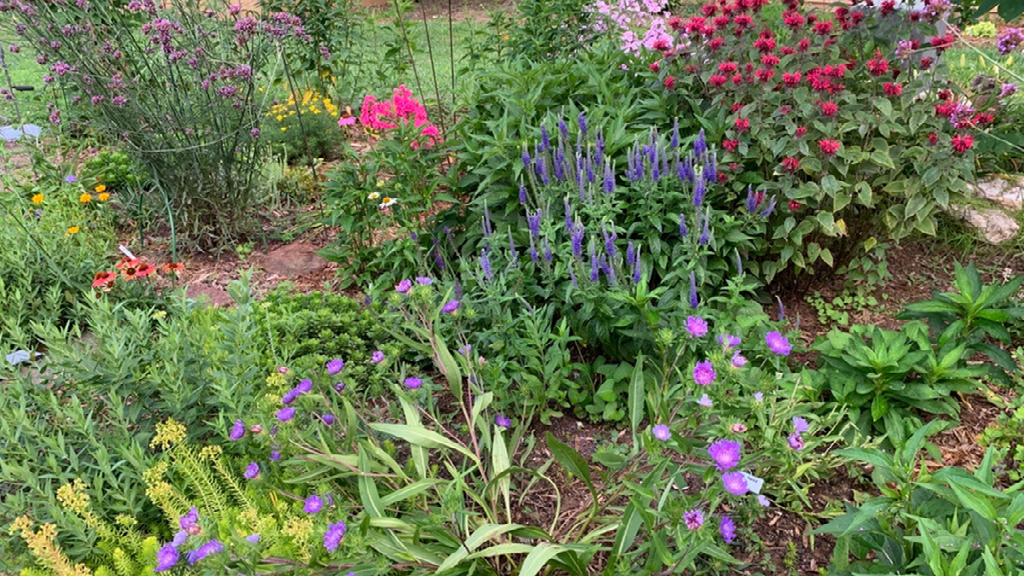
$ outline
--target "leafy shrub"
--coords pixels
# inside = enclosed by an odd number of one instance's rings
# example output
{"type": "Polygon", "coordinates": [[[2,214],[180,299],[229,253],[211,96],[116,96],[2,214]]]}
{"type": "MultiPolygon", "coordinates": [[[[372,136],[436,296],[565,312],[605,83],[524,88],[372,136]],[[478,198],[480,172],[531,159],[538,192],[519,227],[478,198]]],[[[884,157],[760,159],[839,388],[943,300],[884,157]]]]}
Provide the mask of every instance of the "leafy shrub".
{"type": "Polygon", "coordinates": [[[149,183],[149,178],[140,173],[140,169],[125,152],[118,150],[110,151],[104,150],[95,157],[88,159],[85,163],[85,169],[93,179],[102,184],[111,192],[123,192],[149,183]]]}
{"type": "Polygon", "coordinates": [[[312,159],[333,160],[338,157],[338,150],[344,141],[344,133],[337,129],[336,123],[340,113],[339,108],[328,98],[318,93],[306,91],[300,100],[291,95],[285,102],[273,105],[265,115],[263,129],[272,152],[281,152],[291,164],[308,164],[312,159]]]}
{"type": "Polygon", "coordinates": [[[922,48],[928,44],[940,53],[955,39],[950,35],[936,35],[932,25],[941,15],[940,5],[907,14],[857,5],[837,8],[833,20],[788,3],[783,15],[784,29],[772,31],[773,22],[758,9],[766,2],[736,6],[726,15],[714,3],[703,7],[703,16],[673,22],[682,42],[689,33],[693,45],[670,52],[652,64],[667,92],[678,94],[676,106],[689,109],[694,99],[703,99],[704,115],[724,147],[722,178],[731,182],[735,197],[752,185],[788,199],[773,220],[773,232],[758,249],[760,277],[769,281],[784,270],[813,271],[816,263],[852,272],[872,266],[871,258],[884,256],[878,249],[888,238],[901,239],[916,231],[934,235],[937,211],[962,198],[973,169],[973,131],[995,119],[983,109],[992,102],[970,102],[953,95],[958,88],[943,80],[943,67],[922,48]]]}
{"type": "MultiPolygon", "coordinates": [[[[81,2],[64,7],[34,0],[8,6],[19,11],[18,33],[40,53],[40,61],[50,64],[51,74],[44,79],[72,97],[67,105],[89,120],[92,127],[129,144],[128,149],[153,178],[155,186],[147,200],[166,215],[172,231],[196,246],[211,247],[247,232],[257,169],[262,160],[259,130],[263,101],[256,86],[270,82],[263,76],[282,42],[307,41],[300,19],[278,12],[263,20],[241,15],[238,6],[229,10],[226,3],[201,3],[190,0],[175,1],[165,9],[148,0],[125,5],[81,2]],[[61,30],[59,40],[51,31],[61,30]]],[[[61,122],[62,109],[53,107],[50,119],[55,125],[61,122]]]]}
{"type": "Polygon", "coordinates": [[[595,35],[592,31],[593,13],[587,9],[590,0],[523,0],[515,5],[519,17],[509,32],[510,54],[523,57],[536,62],[572,57],[585,50],[592,41],[595,35]]]}
{"type": "Polygon", "coordinates": [[[997,30],[995,24],[989,21],[983,21],[967,26],[964,31],[965,35],[972,37],[983,38],[991,38],[996,36],[997,30]]]}

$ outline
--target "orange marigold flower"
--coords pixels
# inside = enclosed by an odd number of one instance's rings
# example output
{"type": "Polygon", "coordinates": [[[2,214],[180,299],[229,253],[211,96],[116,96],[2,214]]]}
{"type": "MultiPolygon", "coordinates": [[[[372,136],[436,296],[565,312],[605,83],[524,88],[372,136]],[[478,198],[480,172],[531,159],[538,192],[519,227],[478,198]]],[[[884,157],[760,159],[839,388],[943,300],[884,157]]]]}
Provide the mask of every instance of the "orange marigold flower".
{"type": "Polygon", "coordinates": [[[97,199],[102,202],[107,202],[105,201],[109,200],[110,194],[105,192],[101,192],[103,193],[98,194],[97,199]]]}
{"type": "Polygon", "coordinates": [[[92,199],[92,195],[88,193],[83,193],[79,198],[79,202],[84,204],[90,202],[92,199]]]}
{"type": "Polygon", "coordinates": [[[97,193],[102,193],[106,191],[106,186],[102,184],[98,184],[93,190],[97,193]]]}
{"type": "Polygon", "coordinates": [[[102,271],[97,273],[96,272],[92,286],[95,287],[102,287],[112,282],[116,279],[116,272],[102,271]]]}

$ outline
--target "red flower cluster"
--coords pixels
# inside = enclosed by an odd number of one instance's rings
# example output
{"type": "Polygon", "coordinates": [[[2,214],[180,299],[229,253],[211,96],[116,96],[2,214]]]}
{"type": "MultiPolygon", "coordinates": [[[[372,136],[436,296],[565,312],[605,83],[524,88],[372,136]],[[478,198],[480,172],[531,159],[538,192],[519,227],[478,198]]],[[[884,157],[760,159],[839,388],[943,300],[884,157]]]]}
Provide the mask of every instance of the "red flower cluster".
{"type": "Polygon", "coordinates": [[[819,148],[823,155],[830,157],[836,154],[841,147],[841,143],[839,141],[830,139],[823,139],[818,141],[819,148]]]}
{"type": "MultiPolygon", "coordinates": [[[[138,258],[132,259],[124,258],[115,266],[125,281],[131,281],[154,274],[158,269],[152,265],[138,258]]],[[[109,289],[118,276],[118,271],[102,271],[95,274],[92,287],[109,289]]],[[[184,269],[184,264],[171,262],[162,266],[159,270],[165,274],[174,274],[184,269]]]]}
{"type": "Polygon", "coordinates": [[[973,147],[974,142],[973,137],[969,134],[956,134],[951,139],[951,145],[954,151],[960,154],[964,153],[968,150],[973,147]]]}
{"type": "Polygon", "coordinates": [[[886,82],[883,87],[886,95],[891,96],[898,96],[902,94],[902,85],[898,83],[886,82]]]}
{"type": "Polygon", "coordinates": [[[787,157],[783,159],[782,164],[783,168],[788,172],[795,172],[799,168],[800,164],[799,158],[793,157],[787,157]]]}

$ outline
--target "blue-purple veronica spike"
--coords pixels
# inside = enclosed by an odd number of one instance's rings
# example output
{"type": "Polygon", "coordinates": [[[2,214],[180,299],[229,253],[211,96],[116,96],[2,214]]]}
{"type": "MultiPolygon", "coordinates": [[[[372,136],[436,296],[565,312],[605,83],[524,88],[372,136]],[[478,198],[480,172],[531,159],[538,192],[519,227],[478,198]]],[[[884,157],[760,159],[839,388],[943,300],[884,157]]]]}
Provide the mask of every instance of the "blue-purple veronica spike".
{"type": "Polygon", "coordinates": [[[651,166],[652,164],[651,172],[652,180],[656,182],[660,180],[660,168],[659,147],[656,145],[651,147],[652,148],[651,159],[651,166]]]}
{"type": "Polygon", "coordinates": [[[548,172],[546,158],[543,156],[537,156],[535,163],[535,167],[537,175],[541,180],[544,185],[549,185],[550,179],[548,172]]]}
{"type": "Polygon", "coordinates": [[[605,164],[604,181],[603,185],[603,189],[606,194],[612,194],[615,189],[615,177],[610,162],[605,164]]]}
{"type": "Polygon", "coordinates": [[[549,242],[545,236],[544,241],[544,257],[545,261],[550,262],[552,261],[553,257],[552,251],[549,242]]]}
{"type": "Polygon", "coordinates": [[[546,151],[551,149],[551,144],[548,132],[545,124],[541,124],[541,135],[542,151],[546,151]]]}
{"type": "Polygon", "coordinates": [[[705,215],[703,222],[703,226],[701,235],[699,239],[699,244],[703,245],[707,244],[709,240],[710,230],[709,226],[710,220],[710,213],[705,215]]]}
{"type": "Polygon", "coordinates": [[[597,282],[599,278],[599,262],[594,245],[591,242],[590,249],[591,269],[590,278],[591,282],[597,282]]]}
{"type": "Polygon", "coordinates": [[[585,161],[587,180],[589,183],[593,183],[595,180],[594,166],[592,157],[588,154],[585,161]]]}
{"type": "Polygon", "coordinates": [[[529,240],[530,246],[529,254],[532,261],[536,262],[540,259],[537,251],[535,245],[534,237],[532,235],[529,240]]]}
{"type": "Polygon", "coordinates": [[[580,223],[576,223],[572,229],[572,234],[571,238],[572,250],[574,257],[578,259],[582,259],[582,244],[585,234],[585,227],[580,223]]]}
{"type": "Polygon", "coordinates": [[[701,156],[707,151],[707,147],[706,142],[705,133],[703,129],[701,129],[698,134],[693,146],[693,151],[696,156],[701,156]]]}
{"type": "Polygon", "coordinates": [[[564,118],[560,118],[559,121],[558,126],[561,136],[563,140],[568,140],[568,128],[564,118]]]}
{"type": "Polygon", "coordinates": [[[679,126],[679,122],[677,117],[674,122],[670,145],[671,148],[674,149],[678,148],[680,143],[679,126]]]}
{"type": "Polygon", "coordinates": [[[701,207],[706,191],[706,186],[703,179],[698,178],[694,184],[694,188],[693,205],[696,207],[701,207]]]}
{"type": "Polygon", "coordinates": [[[717,179],[717,166],[714,154],[709,154],[703,172],[704,178],[707,183],[714,183],[717,179]]]}
{"type": "Polygon", "coordinates": [[[584,136],[587,134],[588,130],[586,115],[584,111],[581,111],[578,116],[578,124],[580,131],[584,136]]]}
{"type": "Polygon", "coordinates": [[[571,207],[568,198],[564,199],[565,219],[565,225],[567,233],[571,233],[573,229],[573,223],[571,207]]]}
{"type": "Polygon", "coordinates": [[[579,195],[581,202],[587,203],[588,199],[586,185],[586,181],[584,173],[581,166],[577,173],[577,177],[576,178],[579,195]]]}
{"type": "Polygon", "coordinates": [[[482,253],[480,262],[482,271],[485,278],[489,280],[493,278],[493,270],[489,258],[488,253],[485,249],[482,253]]]}
{"type": "Polygon", "coordinates": [[[575,267],[571,264],[569,267],[569,272],[572,286],[574,287],[578,287],[578,283],[577,278],[574,271],[575,267]]]}
{"type": "Polygon", "coordinates": [[[528,202],[526,186],[522,185],[521,184],[518,197],[520,204],[525,206],[528,202]]]}
{"type": "Polygon", "coordinates": [[[687,227],[685,214],[680,213],[679,219],[680,219],[679,227],[679,231],[682,238],[686,238],[688,235],[688,231],[687,227]]]}
{"type": "Polygon", "coordinates": [[[565,179],[565,158],[563,144],[560,142],[558,147],[555,152],[553,160],[554,168],[554,173],[556,180],[560,182],[565,179]]]}
{"type": "Polygon", "coordinates": [[[518,252],[514,240],[511,229],[511,227],[508,231],[509,244],[510,248],[510,259],[514,262],[518,261],[518,252]]]}
{"type": "Polygon", "coordinates": [[[611,260],[604,255],[601,255],[601,265],[602,269],[609,281],[609,284],[613,286],[617,285],[617,281],[613,266],[611,260]]]}
{"type": "Polygon", "coordinates": [[[767,207],[761,214],[761,218],[768,218],[773,211],[776,205],[776,200],[775,196],[772,196],[767,207]]]}
{"type": "Polygon", "coordinates": [[[543,210],[539,209],[534,213],[527,212],[527,216],[528,226],[532,237],[539,237],[541,221],[543,214],[543,210]]]}
{"type": "Polygon", "coordinates": [[[633,265],[633,280],[634,284],[638,284],[642,278],[641,264],[641,260],[638,253],[635,261],[633,265]]]}
{"type": "Polygon", "coordinates": [[[634,243],[631,241],[627,243],[626,260],[627,266],[631,267],[634,265],[636,258],[634,243]]]}
{"type": "Polygon", "coordinates": [[[745,204],[745,207],[748,213],[753,213],[757,208],[757,198],[755,194],[752,189],[752,186],[748,186],[748,191],[745,204]]]}
{"type": "Polygon", "coordinates": [[[527,148],[524,145],[522,156],[522,160],[525,168],[530,168],[532,160],[527,148]]]}
{"type": "Polygon", "coordinates": [[[615,242],[617,235],[613,228],[609,234],[602,224],[602,233],[605,243],[605,249],[610,259],[615,257],[617,253],[615,242]]]}
{"type": "Polygon", "coordinates": [[[690,283],[689,304],[691,309],[696,309],[699,305],[699,296],[697,290],[696,281],[694,272],[690,272],[690,283]]]}

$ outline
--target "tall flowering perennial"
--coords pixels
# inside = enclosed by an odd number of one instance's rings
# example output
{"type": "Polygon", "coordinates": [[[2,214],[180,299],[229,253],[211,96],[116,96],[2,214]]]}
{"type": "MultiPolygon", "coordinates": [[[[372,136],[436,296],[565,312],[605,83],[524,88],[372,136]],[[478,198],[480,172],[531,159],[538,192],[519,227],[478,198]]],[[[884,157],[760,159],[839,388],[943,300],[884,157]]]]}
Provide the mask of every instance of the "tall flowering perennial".
{"type": "MultiPolygon", "coordinates": [[[[430,148],[442,141],[437,126],[428,121],[426,109],[403,84],[393,90],[392,99],[378,101],[373,95],[367,95],[364,99],[359,119],[361,124],[367,129],[376,133],[382,133],[402,127],[411,126],[418,129],[418,138],[412,140],[410,146],[415,149],[422,145],[430,148]]],[[[346,118],[341,118],[338,124],[342,125],[346,118]]]]}
{"type": "MultiPolygon", "coordinates": [[[[726,112],[722,166],[759,174],[775,174],[777,179],[764,185],[767,190],[788,195],[790,211],[777,217],[795,220],[796,236],[777,235],[758,249],[778,256],[779,261],[760,266],[766,280],[791,262],[801,269],[820,260],[831,267],[847,264],[836,260],[853,257],[851,247],[877,234],[882,226],[898,239],[916,230],[931,234],[935,229],[935,213],[966,189],[963,176],[973,169],[969,153],[975,141],[972,132],[986,129],[996,118],[987,108],[996,104],[998,95],[976,95],[968,102],[973,106],[954,115],[952,103],[942,99],[942,89],[947,86],[928,51],[943,52],[953,44],[954,36],[937,33],[934,25],[949,11],[949,0],[926,0],[900,11],[892,0],[855,0],[852,5],[835,8],[828,21],[794,0],[785,0],[780,23],[761,10],[768,0],[712,0],[703,5],[699,15],[670,21],[676,37],[674,48],[649,54],[651,75],[668,90],[684,92],[726,112]],[[926,199],[924,207],[901,218],[886,217],[893,205],[919,205],[916,195],[926,199]],[[892,41],[865,49],[860,38],[884,36],[892,41]],[[844,129],[852,124],[864,125],[859,132],[844,129]],[[866,112],[873,121],[861,123],[866,112]]],[[[1000,49],[1012,50],[1024,40],[1024,32],[1006,32],[1000,49]]],[[[719,168],[719,178],[732,183],[735,194],[743,191],[731,170],[719,168]]]]}
{"type": "Polygon", "coordinates": [[[615,34],[621,40],[621,49],[628,54],[639,55],[642,49],[654,51],[665,51],[674,48],[676,40],[668,26],[669,14],[667,0],[598,0],[585,9],[595,15],[593,27],[596,32],[607,32],[615,34]]]}

